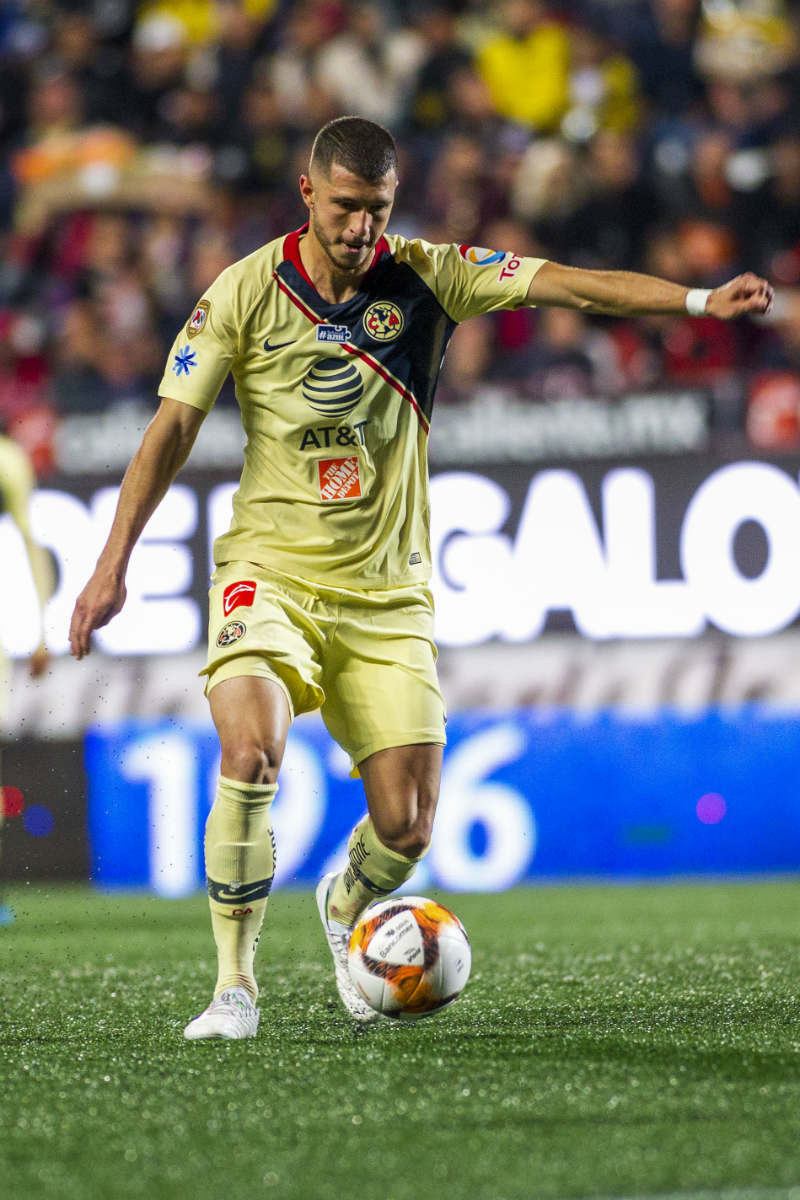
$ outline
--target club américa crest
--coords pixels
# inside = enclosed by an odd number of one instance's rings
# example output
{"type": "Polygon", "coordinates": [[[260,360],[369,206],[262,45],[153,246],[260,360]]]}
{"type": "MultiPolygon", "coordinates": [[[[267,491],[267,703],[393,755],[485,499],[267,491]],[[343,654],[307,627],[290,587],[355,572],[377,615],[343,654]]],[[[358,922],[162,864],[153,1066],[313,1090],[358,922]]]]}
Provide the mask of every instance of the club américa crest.
{"type": "Polygon", "coordinates": [[[244,622],[240,620],[231,620],[222,627],[216,640],[217,647],[226,647],[243,637],[246,632],[246,626],[244,622]]]}
{"type": "Polygon", "coordinates": [[[385,342],[393,340],[398,337],[404,328],[405,320],[402,310],[392,302],[383,300],[372,303],[366,310],[362,322],[365,332],[376,341],[385,342]]]}

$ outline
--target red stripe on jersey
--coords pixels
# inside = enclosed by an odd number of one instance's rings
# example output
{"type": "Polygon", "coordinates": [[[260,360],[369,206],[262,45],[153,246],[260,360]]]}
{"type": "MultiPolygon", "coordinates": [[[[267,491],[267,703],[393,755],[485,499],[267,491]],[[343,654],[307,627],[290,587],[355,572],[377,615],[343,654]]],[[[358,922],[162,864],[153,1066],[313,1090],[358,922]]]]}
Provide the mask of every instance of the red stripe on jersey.
{"type": "Polygon", "coordinates": [[[414,410],[425,433],[429,432],[429,423],[416,401],[412,393],[408,390],[397,380],[376,360],[360,349],[348,343],[344,343],[343,348],[361,359],[378,374],[395,390],[405,399],[409,402],[414,410]]]}
{"type": "MultiPolygon", "coordinates": [[[[404,399],[408,401],[413,409],[425,433],[429,433],[430,425],[412,393],[407,389],[378,362],[364,351],[349,343],[341,343],[346,351],[360,358],[400,395],[404,399]]],[[[279,287],[295,306],[314,324],[324,324],[323,319],[313,312],[274,271],[273,276],[279,287]]]]}
{"type": "Polygon", "coordinates": [[[305,305],[302,301],[280,277],[274,271],[273,276],[279,287],[295,305],[312,323],[317,324],[323,323],[321,318],[316,315],[312,310],[305,305]]]}

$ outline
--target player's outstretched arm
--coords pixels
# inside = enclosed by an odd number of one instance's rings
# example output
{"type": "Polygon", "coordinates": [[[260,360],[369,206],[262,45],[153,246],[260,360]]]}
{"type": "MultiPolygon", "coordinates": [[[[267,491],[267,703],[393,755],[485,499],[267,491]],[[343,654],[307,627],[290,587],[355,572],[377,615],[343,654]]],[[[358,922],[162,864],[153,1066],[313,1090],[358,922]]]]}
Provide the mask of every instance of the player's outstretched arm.
{"type": "Polygon", "coordinates": [[[124,477],[111,530],[94,572],[77,600],[70,625],[70,653],[79,660],[89,653],[91,633],[107,623],[122,609],[126,597],[125,576],[130,555],[144,527],[187,458],[205,414],[202,410],[173,399],[162,398],[159,409],[149,425],[124,477]]]}
{"type": "Polygon", "coordinates": [[[561,306],[589,312],[620,316],[689,313],[693,315],[707,314],[727,321],[748,313],[761,314],[768,312],[772,305],[773,289],[767,281],[751,273],[745,273],[712,290],[692,289],[657,277],[625,271],[586,270],[562,265],[548,261],[540,267],[529,286],[527,296],[531,304],[539,306],[561,306]]]}

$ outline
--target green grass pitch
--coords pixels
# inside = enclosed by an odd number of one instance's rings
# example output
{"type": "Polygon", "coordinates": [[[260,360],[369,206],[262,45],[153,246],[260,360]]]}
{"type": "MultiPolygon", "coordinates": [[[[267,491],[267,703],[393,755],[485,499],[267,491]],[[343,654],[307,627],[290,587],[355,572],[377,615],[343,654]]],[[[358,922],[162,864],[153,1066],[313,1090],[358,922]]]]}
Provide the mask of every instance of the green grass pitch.
{"type": "Polygon", "coordinates": [[[281,891],[273,896],[258,958],[262,1014],[257,1040],[187,1044],[181,1028],[208,1001],[213,980],[211,940],[204,897],[175,901],[29,886],[10,895],[18,920],[0,931],[0,1193],[9,1200],[192,1200],[269,1197],[291,1200],[535,1200],[539,1198],[675,1196],[753,1200],[800,1199],[800,882],[521,889],[495,896],[439,896],[462,916],[473,942],[473,976],[463,997],[448,1011],[411,1026],[389,1022],[357,1033],[339,1005],[311,893],[281,891]]]}

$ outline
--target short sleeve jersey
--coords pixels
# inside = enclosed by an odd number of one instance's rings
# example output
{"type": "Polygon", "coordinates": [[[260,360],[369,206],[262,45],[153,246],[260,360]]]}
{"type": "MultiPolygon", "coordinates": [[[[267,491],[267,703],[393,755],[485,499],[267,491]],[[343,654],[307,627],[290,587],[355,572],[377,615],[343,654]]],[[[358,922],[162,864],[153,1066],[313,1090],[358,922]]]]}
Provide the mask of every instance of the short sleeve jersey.
{"type": "Polygon", "coordinates": [[[544,260],[467,246],[430,244],[397,236],[382,237],[359,291],[345,303],[331,304],[319,295],[305,272],[298,250],[305,228],[270,243],[223,271],[202,297],[172,347],[159,394],[209,411],[229,371],[233,374],[246,437],[243,472],[234,498],[232,527],[214,543],[215,562],[248,560],[309,581],[348,588],[388,589],[425,582],[430,576],[428,476],[426,450],[435,388],[445,349],[456,324],[470,316],[524,305],[529,284],[544,260]]]}

